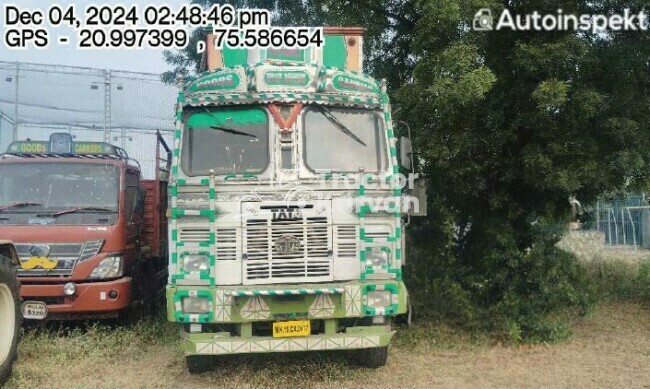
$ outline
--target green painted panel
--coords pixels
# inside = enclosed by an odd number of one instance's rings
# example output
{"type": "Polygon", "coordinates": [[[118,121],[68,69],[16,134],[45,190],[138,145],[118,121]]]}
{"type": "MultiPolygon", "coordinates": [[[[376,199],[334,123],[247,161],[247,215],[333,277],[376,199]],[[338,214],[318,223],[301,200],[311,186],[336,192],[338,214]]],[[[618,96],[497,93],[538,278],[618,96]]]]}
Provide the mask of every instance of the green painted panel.
{"type": "Polygon", "coordinates": [[[341,69],[345,69],[347,60],[347,49],[344,36],[342,35],[325,35],[325,45],[323,49],[323,66],[334,67],[341,69]]]}
{"type": "Polygon", "coordinates": [[[248,51],[245,49],[233,49],[228,47],[224,44],[222,52],[224,65],[225,67],[246,66],[248,63],[248,51]]]}
{"type": "Polygon", "coordinates": [[[267,122],[267,114],[261,109],[254,108],[250,109],[232,109],[216,110],[209,112],[199,112],[192,115],[189,118],[186,125],[188,129],[195,128],[208,128],[211,126],[221,126],[244,125],[263,123],[267,122]]]}

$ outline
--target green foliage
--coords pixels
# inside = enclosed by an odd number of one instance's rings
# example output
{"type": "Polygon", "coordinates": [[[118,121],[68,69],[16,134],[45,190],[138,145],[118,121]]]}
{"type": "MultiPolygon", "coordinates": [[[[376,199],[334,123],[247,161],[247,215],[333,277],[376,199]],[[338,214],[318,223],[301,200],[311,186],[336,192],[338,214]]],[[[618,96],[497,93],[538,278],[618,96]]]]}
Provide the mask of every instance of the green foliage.
{"type": "Polygon", "coordinates": [[[559,111],[562,106],[567,102],[569,86],[566,82],[553,79],[552,80],[544,81],[533,91],[531,95],[532,99],[536,101],[539,109],[549,113],[553,113],[559,111]]]}
{"type": "Polygon", "coordinates": [[[626,301],[630,300],[646,303],[650,303],[650,260],[646,258],[639,261],[635,261],[616,259],[598,258],[593,261],[584,264],[590,280],[598,292],[601,299],[609,302],[626,301]]]}
{"type": "MultiPolygon", "coordinates": [[[[422,315],[443,317],[464,325],[498,331],[512,341],[555,341],[567,337],[570,315],[586,313],[599,296],[583,269],[572,256],[554,246],[563,233],[569,212],[568,197],[575,196],[586,204],[601,194],[643,185],[650,160],[648,140],[650,73],[648,69],[649,47],[638,44],[648,39],[639,33],[632,39],[627,35],[581,37],[567,32],[538,33],[499,31],[479,33],[466,30],[479,4],[460,1],[423,0],[418,3],[422,13],[413,47],[417,61],[412,82],[407,83],[396,93],[400,117],[410,123],[423,170],[429,180],[430,218],[413,223],[412,234],[416,246],[410,254],[409,285],[422,315]]],[[[513,13],[554,12],[558,8],[587,12],[596,4],[565,0],[551,6],[546,2],[535,2],[491,4],[493,9],[508,7],[513,13]]],[[[609,4],[610,11],[620,10],[620,4],[609,4]]]]}

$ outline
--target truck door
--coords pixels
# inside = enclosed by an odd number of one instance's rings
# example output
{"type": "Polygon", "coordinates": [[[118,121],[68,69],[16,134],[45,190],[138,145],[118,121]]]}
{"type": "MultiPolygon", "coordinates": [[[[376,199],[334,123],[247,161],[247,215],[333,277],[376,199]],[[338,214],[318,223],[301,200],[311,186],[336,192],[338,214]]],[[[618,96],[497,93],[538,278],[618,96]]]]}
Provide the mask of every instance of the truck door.
{"type": "Polygon", "coordinates": [[[126,228],[125,237],[126,244],[125,253],[129,257],[133,258],[138,253],[135,253],[136,248],[135,244],[142,234],[143,222],[143,205],[142,203],[144,199],[140,187],[140,176],[139,172],[132,170],[127,170],[125,176],[124,208],[125,214],[125,224],[126,228]]]}

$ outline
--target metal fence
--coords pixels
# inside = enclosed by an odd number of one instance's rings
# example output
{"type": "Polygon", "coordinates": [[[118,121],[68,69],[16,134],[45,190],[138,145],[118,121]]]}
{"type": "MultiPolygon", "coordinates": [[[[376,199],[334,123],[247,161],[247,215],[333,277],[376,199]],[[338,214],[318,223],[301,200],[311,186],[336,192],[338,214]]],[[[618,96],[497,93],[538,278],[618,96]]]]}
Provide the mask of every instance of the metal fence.
{"type": "Polygon", "coordinates": [[[594,208],[595,219],[593,224],[591,224],[589,229],[593,229],[603,233],[605,237],[605,245],[609,248],[615,248],[636,250],[640,248],[650,248],[650,207],[644,194],[640,196],[632,196],[625,199],[621,199],[608,202],[599,201],[594,208]]]}
{"type": "Polygon", "coordinates": [[[156,131],[160,131],[170,144],[173,133],[177,90],[175,86],[162,83],[159,75],[153,74],[79,67],[0,61],[0,151],[5,150],[11,141],[20,139],[47,140],[52,132],[68,132],[77,140],[109,142],[126,149],[130,156],[140,161],[144,176],[150,178],[154,174],[156,131]]]}

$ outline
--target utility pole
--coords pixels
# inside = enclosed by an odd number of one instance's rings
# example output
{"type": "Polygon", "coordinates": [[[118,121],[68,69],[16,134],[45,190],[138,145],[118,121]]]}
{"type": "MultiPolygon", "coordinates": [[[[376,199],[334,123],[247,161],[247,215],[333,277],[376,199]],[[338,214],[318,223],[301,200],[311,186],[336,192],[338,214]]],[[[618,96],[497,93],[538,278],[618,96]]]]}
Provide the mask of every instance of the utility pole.
{"type": "Polygon", "coordinates": [[[110,143],[111,131],[111,74],[110,70],[105,70],[104,73],[105,77],[104,82],[104,142],[110,143]]]}
{"type": "Polygon", "coordinates": [[[12,141],[18,141],[18,128],[19,122],[18,118],[19,104],[19,89],[20,67],[20,63],[16,62],[15,90],[14,114],[14,126],[13,130],[12,141]]]}

